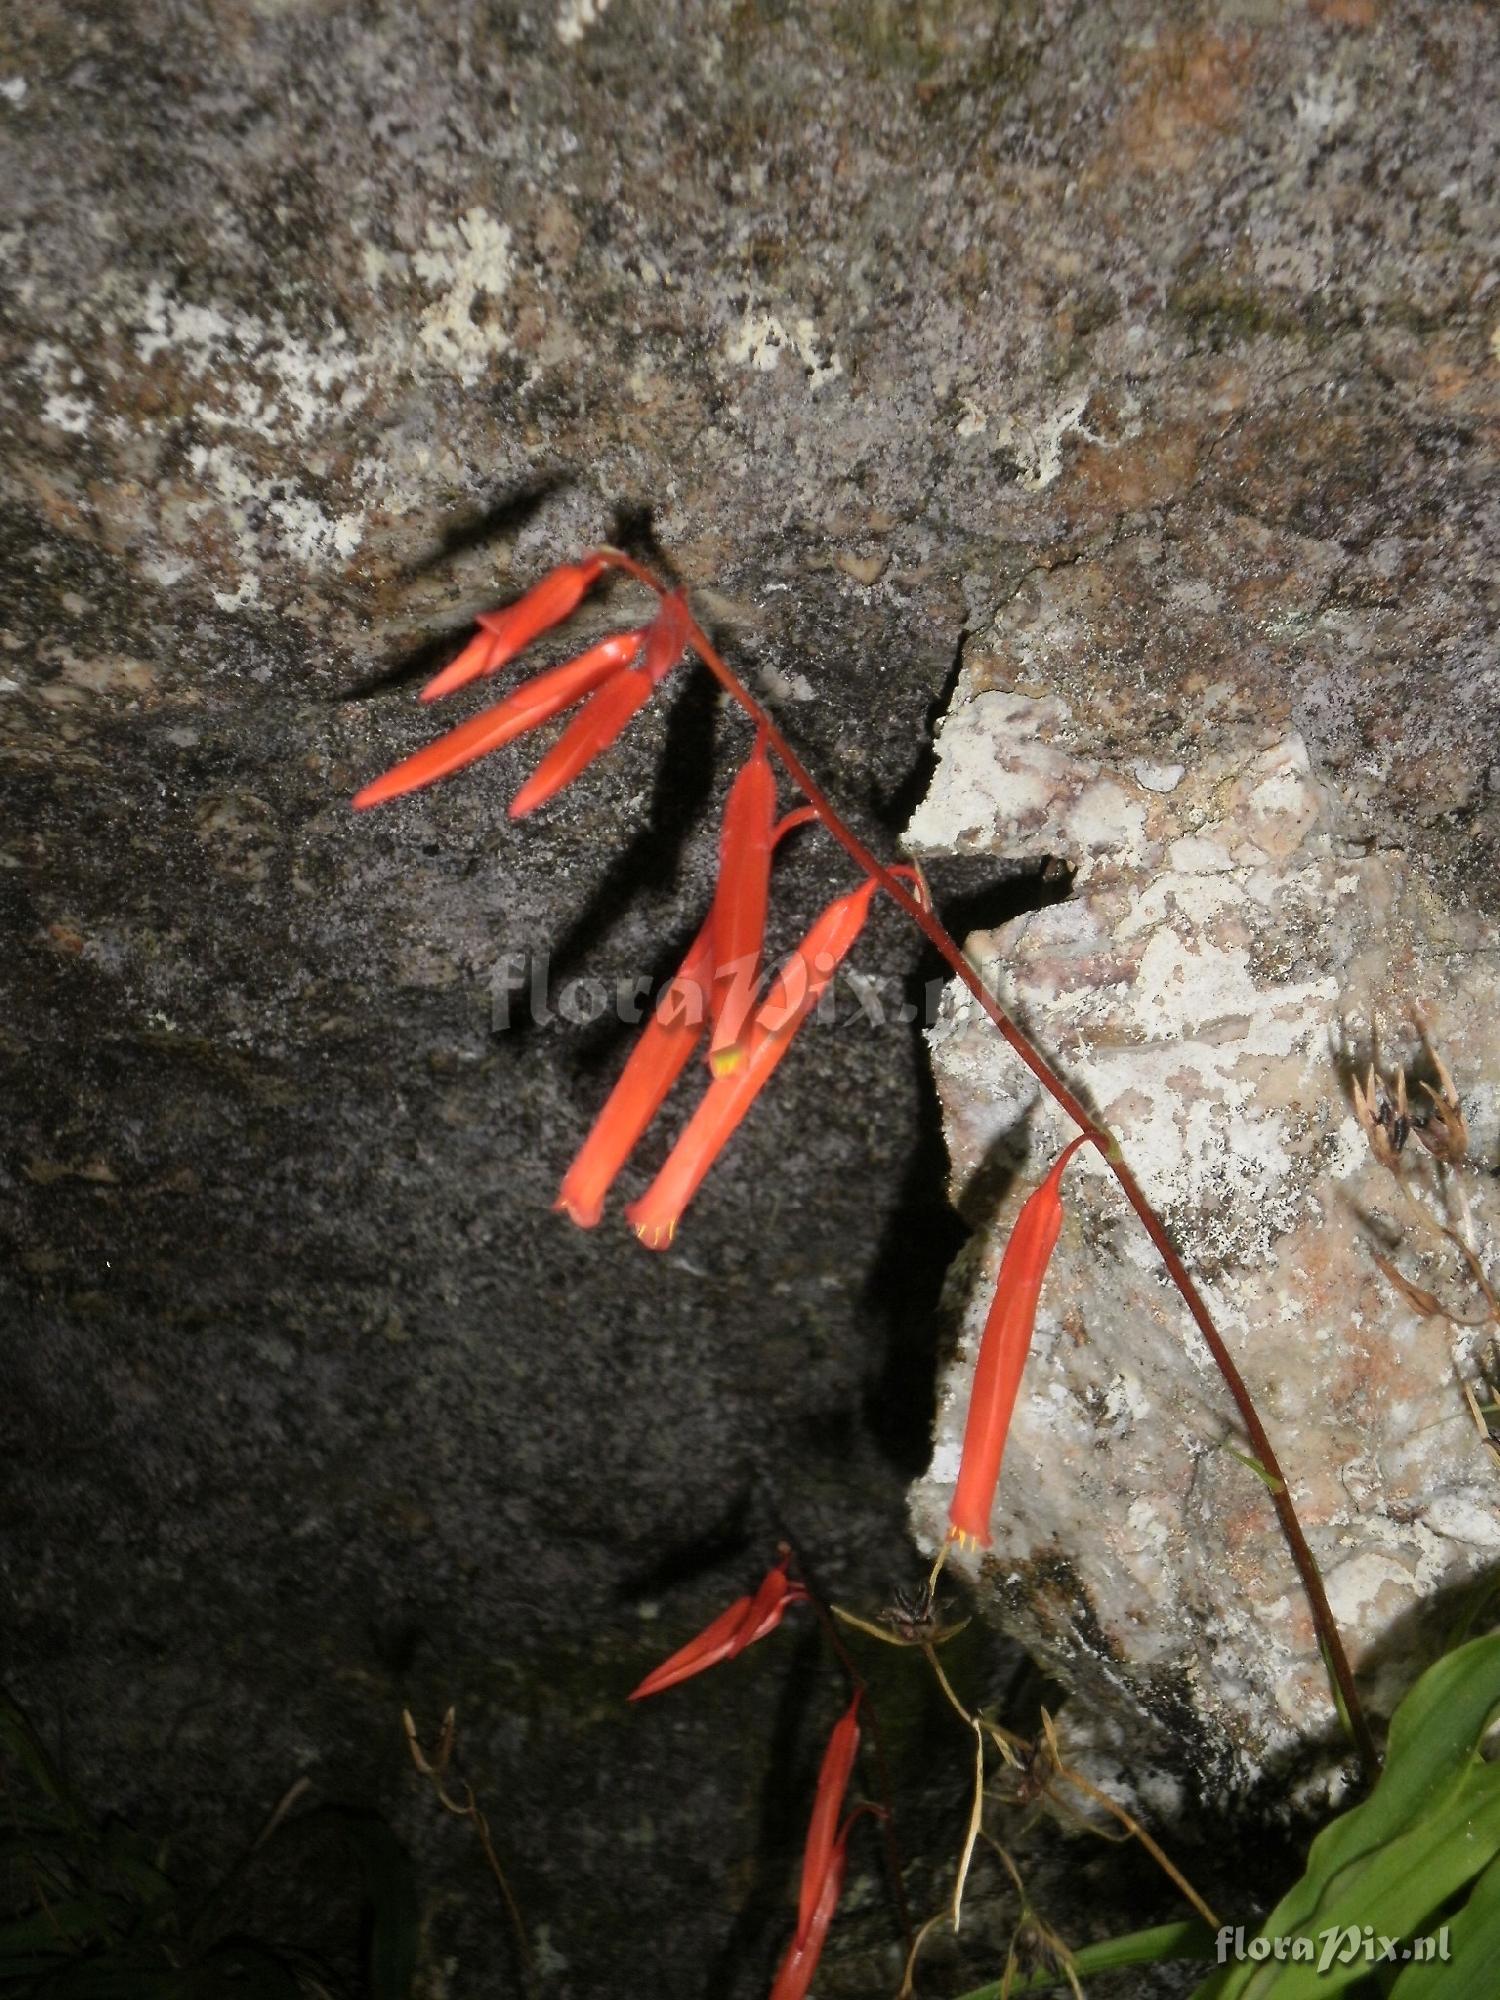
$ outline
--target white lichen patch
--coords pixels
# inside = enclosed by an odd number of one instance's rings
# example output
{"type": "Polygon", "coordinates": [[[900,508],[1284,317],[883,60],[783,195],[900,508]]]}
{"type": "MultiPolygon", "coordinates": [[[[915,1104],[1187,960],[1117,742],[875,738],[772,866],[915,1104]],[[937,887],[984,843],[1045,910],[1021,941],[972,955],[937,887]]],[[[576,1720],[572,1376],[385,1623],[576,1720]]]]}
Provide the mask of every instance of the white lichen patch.
{"type": "MultiPolygon", "coordinates": [[[[340,490],[322,491],[349,429],[371,396],[425,364],[472,382],[511,341],[491,309],[508,287],[513,266],[509,230],[475,206],[455,221],[431,221],[415,252],[359,243],[364,281],[372,292],[401,284],[409,298],[390,307],[380,334],[362,346],[315,300],[311,317],[322,330],[294,329],[280,312],[258,313],[210,296],[186,297],[158,279],[138,290],[116,273],[99,288],[100,351],[113,354],[102,387],[58,341],[37,342],[25,364],[43,386],[43,421],[77,436],[96,429],[112,439],[156,429],[147,377],[183,377],[193,384],[193,411],[201,435],[183,461],[188,480],[163,488],[156,542],[141,558],[149,573],[168,583],[205,569],[215,603],[230,610],[258,599],[263,561],[271,554],[314,568],[344,562],[364,541],[377,482],[364,476],[372,463],[385,475],[377,505],[391,505],[392,462],[407,446],[400,434],[378,461],[363,453],[340,490]]],[[[427,447],[434,469],[445,454],[427,447]]]]}
{"type": "Polygon", "coordinates": [[[412,268],[424,285],[438,294],[422,315],[417,339],[429,356],[469,386],[479,381],[493,358],[508,351],[513,342],[489,302],[501,298],[510,286],[515,266],[509,227],[494,220],[483,207],[473,206],[455,223],[435,221],[428,224],[425,247],[412,255],[412,268]]]}
{"type": "Polygon", "coordinates": [[[91,401],[83,397],[55,392],[45,399],[42,409],[43,422],[54,428],[77,435],[85,435],[89,429],[94,406],[91,401]]]}
{"type": "MultiPolygon", "coordinates": [[[[1411,1037],[1410,1001],[1436,1009],[1480,1147],[1500,1120],[1500,941],[1466,918],[1469,953],[1454,950],[1454,916],[1430,909],[1397,854],[1345,859],[1330,836],[1323,794],[1300,737],[1234,719],[1231,688],[1161,755],[1091,710],[1065,668],[1069,620],[1031,607],[982,659],[968,660],[939,738],[937,771],[907,834],[912,852],[1064,860],[1075,872],[1070,898],[965,941],[969,956],[1108,1128],[1186,1255],[1280,1449],[1352,1651],[1373,1653],[1376,1692],[1408,1682],[1423,1662],[1419,1602],[1468,1578],[1500,1548],[1494,1467],[1459,1403],[1453,1377],[1464,1336],[1409,1311],[1373,1265],[1368,1218],[1390,1191],[1351,1112],[1344,1077],[1372,1017],[1384,1021],[1382,1048],[1411,1037]],[[993,685],[1007,661],[1025,691],[993,685]]],[[[1098,1161],[1083,1153],[1063,1183],[1067,1218],[1047,1282],[1006,1458],[990,1559],[954,1554],[983,1591],[992,1559],[1006,1579],[1009,1621],[1053,1669],[1143,1728],[1154,1675],[1191,1690],[1200,1726],[1242,1778],[1297,1737],[1329,1727],[1327,1682],[1307,1608],[1224,1388],[1158,1257],[1098,1161]]],[[[1071,1128],[956,985],[930,1038],[957,1190],[976,1200],[1006,1162],[1016,1168],[992,1225],[954,1269],[964,1334],[940,1389],[933,1467],[910,1495],[918,1537],[933,1547],[943,1536],[977,1348],[1009,1226],[1071,1128]]]]}
{"type": "Polygon", "coordinates": [[[750,309],[745,312],[738,327],[726,342],[725,353],[730,362],[764,373],[776,371],[784,354],[790,356],[804,371],[810,387],[819,387],[843,374],[840,356],[820,335],[812,319],[805,316],[785,319],[768,310],[750,309]]]}
{"type": "Polygon", "coordinates": [[[26,359],[25,368],[45,392],[42,408],[43,421],[53,428],[75,435],[86,435],[94,414],[93,399],[82,392],[87,379],[83,370],[71,361],[61,346],[51,340],[34,343],[26,359]]]}
{"type": "Polygon", "coordinates": [[[1027,491],[1042,491],[1054,483],[1063,472],[1063,446],[1071,435],[1096,443],[1101,441],[1085,422],[1091,391],[1086,387],[1075,390],[1061,403],[1047,410],[1000,414],[993,423],[992,434],[998,444],[1009,450],[1017,463],[1019,482],[1027,491]]]}
{"type": "Polygon", "coordinates": [[[559,40],[570,47],[579,43],[588,29],[597,24],[608,8],[609,0],[563,0],[555,20],[555,32],[559,40]]]}

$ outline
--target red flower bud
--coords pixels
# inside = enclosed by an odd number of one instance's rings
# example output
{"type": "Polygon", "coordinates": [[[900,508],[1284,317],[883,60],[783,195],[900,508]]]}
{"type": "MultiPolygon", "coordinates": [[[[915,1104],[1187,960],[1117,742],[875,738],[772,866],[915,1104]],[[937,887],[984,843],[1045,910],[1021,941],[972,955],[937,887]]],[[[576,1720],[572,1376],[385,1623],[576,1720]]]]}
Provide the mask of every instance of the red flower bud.
{"type": "Polygon", "coordinates": [[[630,1700],[645,1698],[739,1654],[775,1629],[790,1606],[807,1600],[806,1588],[787,1576],[787,1556],[768,1572],[754,1595],[739,1598],[698,1635],[646,1676],[632,1692],[630,1700]]]}
{"type": "Polygon", "coordinates": [[[460,655],[422,689],[421,700],[433,701],[476,678],[495,673],[541,634],[568,617],[608,565],[603,555],[593,554],[574,564],[564,564],[551,571],[514,603],[498,611],[480,614],[477,621],[482,630],[460,655]]]}
{"type": "Polygon", "coordinates": [[[1032,1336],[1043,1280],[1063,1222],[1060,1181],[1070,1158],[1090,1137],[1085,1133],[1065,1148],[1047,1177],[1023,1205],[1004,1252],[994,1296],[984,1329],[971,1394],[959,1473],[950,1510],[950,1538],[990,1546],[990,1525],[1004,1447],[1032,1336]]]}

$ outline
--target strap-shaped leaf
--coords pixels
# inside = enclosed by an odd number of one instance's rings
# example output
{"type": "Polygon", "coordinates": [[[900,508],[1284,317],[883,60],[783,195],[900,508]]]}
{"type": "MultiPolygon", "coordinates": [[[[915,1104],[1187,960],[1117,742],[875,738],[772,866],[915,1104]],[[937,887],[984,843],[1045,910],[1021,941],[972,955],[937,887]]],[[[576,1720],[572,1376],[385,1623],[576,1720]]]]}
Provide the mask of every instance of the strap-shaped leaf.
{"type": "MultiPolygon", "coordinates": [[[[1500,1634],[1489,1634],[1442,1658],[1422,1676],[1393,1717],[1385,1769],[1371,1797],[1327,1826],[1312,1843],[1306,1871],[1264,1923],[1259,1935],[1315,1938],[1331,1925],[1372,1925],[1379,1934],[1409,1937],[1456,1890],[1486,1866],[1500,1847],[1500,1768],[1482,1765],[1478,1746],[1500,1701],[1500,1634]]],[[[1319,1974],[1316,1964],[1266,1961],[1228,1967],[1201,1986],[1193,2000],[1296,2000],[1305,1995],[1324,1999],[1371,1969],[1363,1961],[1319,1974]]]]}
{"type": "Polygon", "coordinates": [[[1389,2000],[1492,2000],[1500,1958],[1500,1859],[1493,1860],[1475,1884],[1466,1904],[1447,1923],[1447,1959],[1434,1958],[1407,1965],[1397,1979],[1389,2000]]]}

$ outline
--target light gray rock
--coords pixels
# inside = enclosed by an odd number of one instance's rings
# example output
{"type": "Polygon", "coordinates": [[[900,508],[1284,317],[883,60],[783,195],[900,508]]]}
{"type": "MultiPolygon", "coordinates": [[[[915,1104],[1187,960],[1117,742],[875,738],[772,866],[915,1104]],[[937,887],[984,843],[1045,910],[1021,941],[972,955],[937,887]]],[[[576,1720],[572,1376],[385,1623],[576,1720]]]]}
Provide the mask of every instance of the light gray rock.
{"type": "MultiPolygon", "coordinates": [[[[938,771],[906,837],[913,854],[1062,860],[1075,872],[1070,896],[967,943],[1003,1001],[1110,1129],[1196,1274],[1273,1438],[1371,1706],[1385,1713],[1442,1640],[1442,1601],[1500,1555],[1496,1469],[1460,1394],[1489,1335],[1416,1314],[1371,1260],[1387,1250],[1470,1319],[1484,1307],[1459,1253],[1414,1212],[1442,1218],[1495,1269],[1493,1162],[1500,1131],[1500,933],[1438,897],[1402,852],[1352,842],[1300,735],[1232,711],[1232,685],[1204,694],[1196,712],[1130,740],[1068,678],[1094,636],[1067,572],[1022,619],[1005,613],[974,642],[940,732],[938,771]],[[1375,1056],[1389,1092],[1404,1064],[1421,1119],[1439,1077],[1418,1025],[1426,1021],[1460,1085],[1474,1155],[1460,1170],[1437,1166],[1413,1137],[1401,1157],[1412,1207],[1372,1153],[1351,1105],[1350,1080],[1375,1056]]],[[[1212,1358],[1102,1163],[1085,1150],[1064,1181],[1068,1221],[1048,1278],[999,1491],[992,1552],[951,1556],[1040,1659],[1119,1718],[1150,1718],[1218,1778],[1246,1785],[1284,1752],[1330,1733],[1330,1692],[1305,1599],[1212,1358]]],[[[957,1199],[986,1224],[955,1271],[965,1336],[943,1379],[932,1467],[912,1492],[912,1517],[924,1546],[937,1546],[959,1458],[975,1349],[1015,1210],[1072,1130],[955,981],[932,1043],[957,1199]],[[997,1205],[996,1168],[1012,1174],[997,1205]]]]}

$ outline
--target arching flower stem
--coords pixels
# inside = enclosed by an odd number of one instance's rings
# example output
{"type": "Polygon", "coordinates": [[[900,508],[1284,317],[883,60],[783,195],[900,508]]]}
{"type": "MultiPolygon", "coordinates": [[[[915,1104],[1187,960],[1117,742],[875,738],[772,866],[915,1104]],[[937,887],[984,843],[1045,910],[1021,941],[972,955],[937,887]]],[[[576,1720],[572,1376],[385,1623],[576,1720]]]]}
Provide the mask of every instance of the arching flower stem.
{"type": "MultiPolygon", "coordinates": [[[[799,758],[769,712],[736,675],[698,623],[689,614],[685,642],[763,734],[768,747],[825,827],[856,863],[913,922],[979,1004],[994,1027],[1081,1133],[1092,1139],[1153,1244],[1202,1337],[1234,1403],[1255,1459],[1275,1483],[1269,1492],[1348,1718],[1362,1764],[1371,1777],[1379,1768],[1379,1758],[1322,1578],[1296,1511],[1289,1484],[1248,1389],[1199,1290],[1161,1220],[1128,1167],[1117,1140],[1092,1114],[1009,1015],[943,923],[849,827],[799,758]]],[[[664,599],[667,588],[635,559],[613,549],[597,551],[605,566],[626,573],[664,599]]]]}

